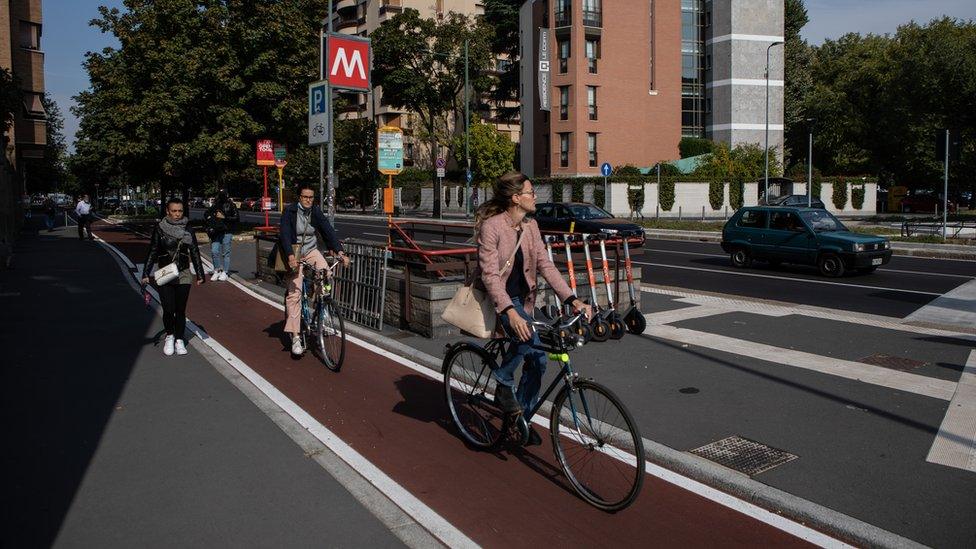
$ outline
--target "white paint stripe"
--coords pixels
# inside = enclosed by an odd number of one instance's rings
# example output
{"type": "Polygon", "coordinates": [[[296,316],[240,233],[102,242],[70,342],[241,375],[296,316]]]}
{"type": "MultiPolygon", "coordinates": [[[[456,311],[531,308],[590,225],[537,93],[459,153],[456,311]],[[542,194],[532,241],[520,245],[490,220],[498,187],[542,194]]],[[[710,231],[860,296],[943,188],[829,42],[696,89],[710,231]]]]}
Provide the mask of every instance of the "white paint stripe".
{"type": "MultiPolygon", "coordinates": [[[[733,79],[726,79],[711,81],[706,84],[706,88],[713,88],[731,86],[761,86],[765,87],[766,83],[766,79],[731,78],[733,79]]],[[[770,79],[768,83],[770,87],[783,87],[785,84],[784,80],[776,80],[770,79]]],[[[770,127],[772,130],[772,125],[770,127]]]]}
{"type": "Polygon", "coordinates": [[[966,364],[937,435],[926,459],[929,462],[976,472],[976,348],[970,353],[966,364]]]}
{"type": "Polygon", "coordinates": [[[768,35],[761,35],[747,34],[733,33],[724,35],[717,36],[710,39],[706,40],[706,45],[728,41],[740,41],[771,42],[780,42],[784,41],[784,36],[768,35]]]}
{"type": "MultiPolygon", "coordinates": [[[[712,131],[739,130],[765,130],[765,124],[753,123],[728,123],[726,124],[719,124],[709,125],[708,129],[712,131]]],[[[784,131],[784,124],[770,124],[768,128],[772,131],[784,131]]]]}
{"type": "MultiPolygon", "coordinates": [[[[278,406],[416,521],[446,545],[450,547],[479,547],[476,543],[361,455],[280,391],[189,319],[186,326],[204,343],[225,360],[278,406]]],[[[123,259],[130,269],[136,267],[131,260],[111,244],[96,236],[99,242],[112,250],[123,259]]],[[[283,307],[268,300],[261,300],[283,311],[283,307]]],[[[159,299],[154,290],[148,288],[157,300],[159,299]]],[[[239,287],[243,286],[233,281],[239,287]]]]}
{"type": "MultiPolygon", "coordinates": [[[[380,490],[419,523],[450,547],[477,547],[475,543],[377,468],[314,419],[215,340],[198,329],[191,321],[187,323],[202,340],[291,416],[380,490]],[[363,469],[368,467],[372,473],[385,478],[387,482],[380,485],[363,469]],[[416,513],[412,504],[429,511],[429,515],[416,513]],[[431,526],[430,521],[435,522],[436,529],[431,526]],[[286,407],[282,402],[291,405],[286,407]],[[357,456],[362,462],[356,461],[357,456]]],[[[645,471],[651,475],[799,538],[822,547],[846,548],[850,546],[813,529],[664,468],[645,461],[645,471]]],[[[434,380],[441,380],[437,373],[428,368],[348,334],[347,341],[393,361],[434,380]]],[[[283,312],[285,307],[257,293],[233,279],[228,279],[232,284],[250,296],[283,312]]],[[[131,267],[135,267],[128,257],[106,242],[131,267]]],[[[543,427],[548,426],[537,416],[533,421],[543,427]]]]}
{"type": "MultiPolygon", "coordinates": [[[[952,382],[893,370],[876,366],[767,345],[710,333],[663,325],[649,324],[644,334],[694,346],[803,369],[944,400],[951,399],[956,384],[952,382]]],[[[654,315],[646,315],[650,322],[654,315]]]]}
{"type": "Polygon", "coordinates": [[[666,264],[634,261],[634,264],[676,269],[697,271],[740,276],[771,279],[788,282],[793,282],[861,288],[873,290],[898,292],[934,296],[941,296],[941,293],[884,287],[808,279],[778,276],[755,273],[721,269],[712,269],[697,267],[683,266],[666,264]]]}

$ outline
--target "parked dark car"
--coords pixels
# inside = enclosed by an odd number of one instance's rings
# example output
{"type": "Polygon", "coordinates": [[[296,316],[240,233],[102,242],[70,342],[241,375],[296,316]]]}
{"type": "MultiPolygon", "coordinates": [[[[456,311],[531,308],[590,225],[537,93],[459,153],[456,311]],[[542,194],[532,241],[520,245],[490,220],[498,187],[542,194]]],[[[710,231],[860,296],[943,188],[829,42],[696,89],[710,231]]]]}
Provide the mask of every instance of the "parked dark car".
{"type": "Polygon", "coordinates": [[[882,237],[851,232],[835,217],[824,209],[774,206],[743,207],[724,225],[721,246],[729,254],[732,265],[741,268],[750,266],[754,259],[766,261],[773,265],[788,263],[817,266],[822,276],[839,277],[849,270],[868,273],[889,262],[892,254],[889,241],[882,237]]]}
{"type": "MultiPolygon", "coordinates": [[[[808,202],[806,195],[798,195],[794,194],[773,198],[768,205],[775,206],[802,207],[807,207],[808,202]]],[[[820,198],[811,198],[811,208],[827,209],[824,203],[820,198]]]]}
{"type": "MultiPolygon", "coordinates": [[[[935,195],[923,194],[917,194],[904,197],[901,202],[901,211],[906,213],[919,212],[929,212],[933,213],[937,211],[941,212],[944,206],[942,198],[935,195]]],[[[955,203],[950,199],[948,202],[948,213],[955,213],[957,208],[955,203]]]]}
{"type": "Polygon", "coordinates": [[[260,209],[260,204],[261,198],[255,197],[244,198],[241,204],[240,209],[250,211],[255,211],[260,209]]]}
{"type": "Polygon", "coordinates": [[[644,239],[644,232],[641,226],[625,219],[616,218],[601,208],[588,203],[563,202],[565,203],[544,203],[537,205],[535,217],[541,230],[548,231],[568,232],[598,234],[616,234],[620,232],[625,232],[644,239]]]}

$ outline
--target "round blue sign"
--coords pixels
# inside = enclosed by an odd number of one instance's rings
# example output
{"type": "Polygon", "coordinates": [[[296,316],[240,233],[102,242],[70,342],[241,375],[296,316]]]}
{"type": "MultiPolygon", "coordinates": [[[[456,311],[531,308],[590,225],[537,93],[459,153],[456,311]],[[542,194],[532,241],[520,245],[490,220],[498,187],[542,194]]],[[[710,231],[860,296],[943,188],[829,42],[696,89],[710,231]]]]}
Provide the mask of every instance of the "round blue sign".
{"type": "Polygon", "coordinates": [[[605,162],[601,165],[601,174],[605,177],[606,177],[610,176],[612,172],[612,168],[610,164],[605,162]]]}
{"type": "Polygon", "coordinates": [[[473,179],[473,175],[471,171],[467,171],[466,174],[466,181],[469,183],[471,183],[473,179]]]}

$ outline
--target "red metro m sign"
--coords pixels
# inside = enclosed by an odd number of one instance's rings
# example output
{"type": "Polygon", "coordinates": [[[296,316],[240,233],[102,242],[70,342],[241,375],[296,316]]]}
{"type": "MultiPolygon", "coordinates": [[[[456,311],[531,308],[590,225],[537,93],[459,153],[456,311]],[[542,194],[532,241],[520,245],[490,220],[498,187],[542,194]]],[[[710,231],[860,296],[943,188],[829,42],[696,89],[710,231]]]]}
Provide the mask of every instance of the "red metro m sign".
{"type": "Polygon", "coordinates": [[[333,88],[367,92],[371,90],[370,72],[371,66],[371,46],[368,38],[332,34],[324,37],[324,51],[328,54],[322,57],[325,62],[323,73],[333,88]]]}

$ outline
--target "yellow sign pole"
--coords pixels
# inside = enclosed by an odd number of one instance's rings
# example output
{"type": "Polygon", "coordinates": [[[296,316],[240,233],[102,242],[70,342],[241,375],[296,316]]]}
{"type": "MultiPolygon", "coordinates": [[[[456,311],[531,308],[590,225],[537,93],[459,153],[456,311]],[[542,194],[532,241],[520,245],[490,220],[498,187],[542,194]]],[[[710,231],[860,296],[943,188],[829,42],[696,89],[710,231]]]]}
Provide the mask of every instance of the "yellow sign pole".
{"type": "Polygon", "coordinates": [[[278,167],[278,177],[279,181],[278,190],[278,209],[279,213],[283,213],[283,167],[278,167]]]}

